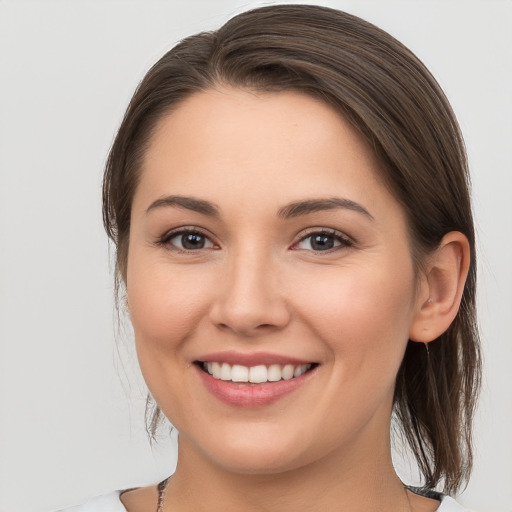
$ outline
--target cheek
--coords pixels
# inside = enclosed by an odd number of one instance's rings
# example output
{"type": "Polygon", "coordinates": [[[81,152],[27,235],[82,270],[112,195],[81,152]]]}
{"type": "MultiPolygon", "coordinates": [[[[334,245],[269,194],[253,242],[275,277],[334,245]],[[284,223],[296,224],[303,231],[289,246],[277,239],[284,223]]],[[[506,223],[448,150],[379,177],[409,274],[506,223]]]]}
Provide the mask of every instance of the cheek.
{"type": "Polygon", "coordinates": [[[190,269],[173,267],[160,261],[139,261],[137,255],[132,255],[129,261],[127,287],[128,305],[131,319],[134,329],[137,348],[140,355],[145,351],[163,352],[178,348],[193,328],[198,325],[208,310],[209,297],[206,291],[216,289],[211,282],[212,278],[211,272],[200,271],[199,267],[190,269]]]}
{"type": "Polygon", "coordinates": [[[149,390],[156,401],[178,429],[181,425],[180,419],[188,408],[191,398],[184,384],[189,363],[187,357],[187,342],[192,334],[201,326],[208,309],[209,300],[205,290],[216,290],[208,274],[197,269],[188,270],[182,267],[176,268],[158,258],[153,260],[145,255],[132,254],[129,259],[127,283],[127,294],[130,317],[134,329],[136,350],[140,367],[149,390]]]}
{"type": "Polygon", "coordinates": [[[302,286],[301,307],[302,315],[316,332],[318,338],[324,341],[334,356],[346,364],[344,371],[355,373],[370,367],[367,363],[372,362],[374,372],[388,367],[392,373],[397,371],[408,339],[414,293],[412,269],[405,265],[399,275],[389,267],[389,271],[379,268],[353,266],[340,269],[333,269],[332,275],[305,281],[302,286]]]}
{"type": "MultiPolygon", "coordinates": [[[[386,420],[390,411],[396,378],[407,343],[412,309],[413,287],[412,270],[410,274],[404,266],[401,278],[385,272],[369,272],[353,267],[333,274],[330,279],[316,279],[316,285],[305,283],[301,307],[302,317],[306,319],[317,340],[322,343],[330,355],[328,366],[330,378],[317,404],[318,410],[329,410],[333,432],[338,432],[338,425],[345,425],[347,432],[355,432],[379,411],[386,420]],[[334,408],[331,397],[336,397],[334,408]]],[[[329,422],[326,418],[326,429],[329,422]]]]}

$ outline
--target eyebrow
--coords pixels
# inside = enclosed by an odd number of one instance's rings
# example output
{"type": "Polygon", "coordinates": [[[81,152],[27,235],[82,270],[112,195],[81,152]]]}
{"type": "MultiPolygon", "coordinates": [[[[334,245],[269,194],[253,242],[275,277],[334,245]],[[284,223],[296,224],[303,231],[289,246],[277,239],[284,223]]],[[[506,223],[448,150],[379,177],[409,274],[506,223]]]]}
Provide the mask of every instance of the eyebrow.
{"type": "MultiPolygon", "coordinates": [[[[358,203],[349,199],[344,198],[330,197],[332,198],[302,200],[294,202],[284,206],[278,210],[278,217],[284,219],[297,217],[321,211],[340,209],[347,209],[364,215],[373,221],[374,218],[367,209],[358,203]]],[[[185,196],[171,195],[156,200],[146,209],[146,214],[155,209],[163,207],[176,207],[194,211],[201,214],[212,217],[220,217],[220,209],[214,204],[208,201],[185,196]]]]}
{"type": "Polygon", "coordinates": [[[304,200],[291,203],[279,209],[278,214],[279,218],[291,218],[321,211],[337,209],[347,209],[362,214],[372,220],[374,220],[374,218],[367,209],[358,203],[345,198],[330,197],[332,198],[304,200]]]}
{"type": "Polygon", "coordinates": [[[185,196],[172,195],[157,199],[146,209],[146,214],[157,208],[166,207],[176,207],[191,210],[207,216],[216,217],[220,217],[219,208],[212,203],[208,201],[185,196]]]}

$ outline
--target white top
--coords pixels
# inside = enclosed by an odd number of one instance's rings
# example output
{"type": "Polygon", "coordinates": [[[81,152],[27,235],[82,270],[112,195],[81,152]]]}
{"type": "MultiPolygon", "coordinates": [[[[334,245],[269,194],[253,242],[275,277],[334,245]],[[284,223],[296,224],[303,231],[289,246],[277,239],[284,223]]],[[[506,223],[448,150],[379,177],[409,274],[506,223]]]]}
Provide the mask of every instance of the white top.
{"type": "MultiPolygon", "coordinates": [[[[57,512],[127,512],[120,499],[120,493],[123,491],[114,491],[114,492],[93,498],[84,504],[64,509],[57,512]]],[[[441,496],[441,504],[437,511],[438,512],[472,512],[468,509],[463,507],[452,498],[447,496],[441,496]]]]}

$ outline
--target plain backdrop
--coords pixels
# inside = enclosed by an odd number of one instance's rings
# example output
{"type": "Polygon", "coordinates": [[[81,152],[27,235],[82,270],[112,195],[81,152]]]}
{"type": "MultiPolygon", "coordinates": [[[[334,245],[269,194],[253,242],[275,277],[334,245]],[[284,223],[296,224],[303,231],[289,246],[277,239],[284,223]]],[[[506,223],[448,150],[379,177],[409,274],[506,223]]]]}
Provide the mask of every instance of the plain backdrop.
{"type": "MultiPolygon", "coordinates": [[[[172,471],[175,460],[175,440],[166,435],[151,449],[144,430],[145,387],[136,369],[129,328],[120,331],[116,342],[111,265],[107,240],[102,230],[100,197],[102,169],[115,132],[133,90],[151,64],[180,39],[197,31],[217,28],[232,15],[251,7],[272,3],[217,0],[160,1],[0,0],[0,512],[50,511],[110,490],[155,482],[172,471]]],[[[477,420],[475,472],[461,502],[481,512],[512,512],[512,164],[512,2],[505,0],[343,0],[320,2],[359,15],[384,28],[411,48],[435,74],[451,101],[465,135],[473,178],[473,195],[478,234],[479,278],[479,308],[485,359],[484,389],[477,420]]],[[[397,463],[407,474],[407,461],[397,463]]]]}

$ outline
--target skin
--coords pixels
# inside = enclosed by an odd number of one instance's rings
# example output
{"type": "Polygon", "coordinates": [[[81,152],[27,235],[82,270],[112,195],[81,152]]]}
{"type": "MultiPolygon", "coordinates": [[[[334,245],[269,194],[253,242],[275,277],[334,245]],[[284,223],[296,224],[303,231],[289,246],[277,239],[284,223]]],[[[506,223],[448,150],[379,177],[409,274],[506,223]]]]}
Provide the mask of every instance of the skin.
{"type": "MultiPolygon", "coordinates": [[[[141,369],[152,395],[179,432],[179,464],[167,490],[167,504],[174,510],[273,510],[416,511],[436,511],[439,502],[406,493],[391,464],[389,433],[394,381],[409,338],[428,342],[447,328],[456,312],[469,262],[467,244],[462,234],[448,233],[437,252],[429,257],[426,273],[415,275],[405,213],[379,178],[379,166],[368,146],[339,114],[315,99],[295,92],[263,93],[221,88],[193,95],[159,122],[144,160],[141,177],[133,202],[126,282],[129,307],[141,369]],[[319,364],[300,387],[269,406],[242,408],[222,403],[204,386],[194,362],[206,353],[230,350],[245,354],[263,351],[319,364]],[[335,196],[355,202],[368,212],[340,206],[285,218],[277,212],[296,201],[327,199],[335,196]],[[176,205],[152,204],[168,196],[186,196],[212,203],[218,211],[217,217],[176,205]],[[204,247],[183,252],[181,236],[168,234],[182,227],[198,229],[206,235],[204,247]],[[328,228],[334,247],[325,252],[311,245],[311,234],[328,228]]],[[[156,489],[152,487],[124,493],[121,499],[130,512],[156,509],[156,489]]]]}

